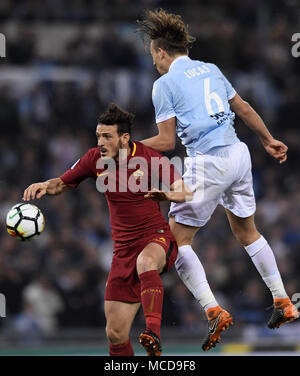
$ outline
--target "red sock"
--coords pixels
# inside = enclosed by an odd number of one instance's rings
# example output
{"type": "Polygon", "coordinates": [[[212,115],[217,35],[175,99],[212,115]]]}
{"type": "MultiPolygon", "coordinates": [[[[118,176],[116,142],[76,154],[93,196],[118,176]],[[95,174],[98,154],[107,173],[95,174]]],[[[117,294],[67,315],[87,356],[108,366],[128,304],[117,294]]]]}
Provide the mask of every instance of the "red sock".
{"type": "Polygon", "coordinates": [[[163,298],[164,290],[162,282],[160,276],[156,270],[151,270],[138,275],[141,283],[141,301],[143,308],[145,318],[146,322],[146,329],[151,330],[160,338],[160,333],[162,314],[163,298]]]}
{"type": "Polygon", "coordinates": [[[128,342],[124,343],[125,344],[114,345],[110,343],[109,346],[109,354],[112,356],[133,356],[134,354],[134,352],[129,339],[128,342]]]}

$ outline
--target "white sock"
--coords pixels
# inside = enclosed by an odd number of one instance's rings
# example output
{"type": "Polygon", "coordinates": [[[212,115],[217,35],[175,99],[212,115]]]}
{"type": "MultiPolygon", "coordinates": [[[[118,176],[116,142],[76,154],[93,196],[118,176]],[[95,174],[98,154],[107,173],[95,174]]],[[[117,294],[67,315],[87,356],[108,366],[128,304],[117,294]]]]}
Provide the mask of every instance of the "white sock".
{"type": "Polygon", "coordinates": [[[258,240],[249,245],[244,247],[251,258],[253,262],[265,283],[270,290],[272,294],[273,298],[283,298],[287,296],[276,262],[273,252],[266,240],[262,235],[258,240]]]}
{"type": "Polygon", "coordinates": [[[199,259],[194,251],[190,245],[185,245],[178,248],[178,254],[177,259],[175,265],[177,272],[179,276],[185,285],[194,296],[196,300],[198,300],[201,306],[207,311],[207,309],[212,307],[219,306],[211,290],[207,281],[205,272],[203,267],[199,259]]]}

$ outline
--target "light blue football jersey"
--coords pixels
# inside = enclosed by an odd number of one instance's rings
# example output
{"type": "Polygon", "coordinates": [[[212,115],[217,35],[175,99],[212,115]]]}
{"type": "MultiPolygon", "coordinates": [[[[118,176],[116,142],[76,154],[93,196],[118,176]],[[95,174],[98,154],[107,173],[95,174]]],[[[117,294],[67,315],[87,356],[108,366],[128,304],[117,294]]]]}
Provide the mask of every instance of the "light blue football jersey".
{"type": "Polygon", "coordinates": [[[188,56],[181,56],[173,61],[167,73],[154,82],[152,94],[152,99],[155,110],[156,124],[175,116],[177,119],[176,131],[178,136],[186,148],[188,156],[194,156],[196,152],[205,153],[215,147],[229,145],[239,142],[237,135],[233,126],[235,114],[230,109],[229,100],[235,96],[236,92],[230,83],[216,65],[190,59],[188,56]]]}

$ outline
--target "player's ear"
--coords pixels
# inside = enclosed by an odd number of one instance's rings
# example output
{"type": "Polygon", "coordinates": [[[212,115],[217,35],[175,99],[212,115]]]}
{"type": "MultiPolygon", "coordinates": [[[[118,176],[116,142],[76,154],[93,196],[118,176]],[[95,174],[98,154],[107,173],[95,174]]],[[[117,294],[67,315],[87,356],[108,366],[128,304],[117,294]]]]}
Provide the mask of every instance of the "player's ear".
{"type": "Polygon", "coordinates": [[[123,133],[121,137],[121,141],[123,146],[124,146],[129,143],[130,138],[130,134],[128,133],[123,133]]]}
{"type": "Polygon", "coordinates": [[[158,53],[160,57],[161,58],[165,57],[166,53],[163,49],[159,48],[158,49],[158,53]]]}

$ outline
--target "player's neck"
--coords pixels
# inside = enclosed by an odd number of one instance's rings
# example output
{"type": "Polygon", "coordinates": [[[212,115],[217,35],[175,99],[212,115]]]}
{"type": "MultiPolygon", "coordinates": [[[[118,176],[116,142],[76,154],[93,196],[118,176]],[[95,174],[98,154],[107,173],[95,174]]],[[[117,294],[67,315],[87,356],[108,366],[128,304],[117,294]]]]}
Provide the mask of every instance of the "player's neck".
{"type": "Polygon", "coordinates": [[[186,54],[179,54],[175,55],[169,58],[171,59],[169,61],[168,72],[171,66],[175,61],[176,60],[179,58],[184,57],[188,57],[188,55],[186,54]]]}
{"type": "Polygon", "coordinates": [[[127,160],[128,156],[130,156],[132,151],[131,148],[130,143],[128,143],[127,146],[121,149],[119,149],[119,153],[117,157],[116,156],[116,161],[120,163],[121,162],[127,160]]]}

